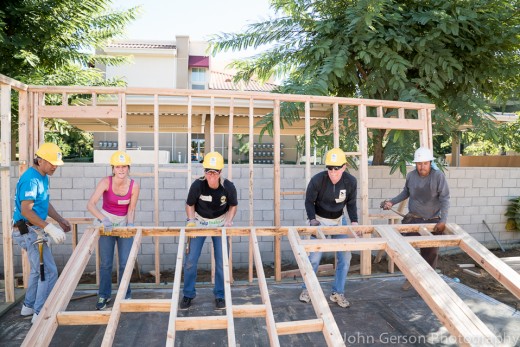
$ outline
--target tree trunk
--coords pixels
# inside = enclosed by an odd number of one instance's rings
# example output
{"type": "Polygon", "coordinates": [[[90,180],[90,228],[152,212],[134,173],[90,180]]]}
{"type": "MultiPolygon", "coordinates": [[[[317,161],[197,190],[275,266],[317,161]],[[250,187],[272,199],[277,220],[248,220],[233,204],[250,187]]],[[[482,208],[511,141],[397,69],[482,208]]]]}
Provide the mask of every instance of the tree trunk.
{"type": "MultiPolygon", "coordinates": [[[[372,165],[384,165],[384,158],[385,160],[384,153],[383,141],[386,130],[386,129],[381,129],[373,132],[373,145],[374,149],[373,160],[372,165]]],[[[363,150],[368,150],[366,149],[360,149],[363,150]]]]}
{"type": "Polygon", "coordinates": [[[453,167],[459,167],[460,165],[460,132],[453,132],[452,135],[452,152],[451,161],[450,165],[453,167]]]}

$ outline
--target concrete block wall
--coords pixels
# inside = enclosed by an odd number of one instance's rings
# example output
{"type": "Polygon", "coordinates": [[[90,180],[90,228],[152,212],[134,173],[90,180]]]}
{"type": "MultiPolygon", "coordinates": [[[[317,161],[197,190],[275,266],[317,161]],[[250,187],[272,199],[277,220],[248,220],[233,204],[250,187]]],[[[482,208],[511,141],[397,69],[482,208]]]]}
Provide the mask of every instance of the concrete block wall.
{"type": "MultiPolygon", "coordinates": [[[[504,244],[520,242],[520,232],[509,232],[505,230],[506,219],[504,215],[509,198],[520,196],[520,170],[516,168],[450,168],[446,173],[451,194],[451,206],[448,221],[459,225],[479,241],[492,247],[497,245],[482,221],[486,221],[497,238],[504,244]]],[[[110,173],[110,166],[85,163],[73,163],[59,168],[51,179],[51,203],[65,217],[90,217],[85,205],[99,180],[110,173]]],[[[159,226],[184,226],[186,217],[184,206],[189,184],[185,174],[161,172],[159,180],[159,226]]],[[[255,226],[272,226],[274,221],[273,202],[273,168],[269,165],[256,165],[253,175],[253,216],[255,226]]],[[[390,176],[388,167],[369,167],[369,213],[382,213],[378,206],[382,200],[397,195],[403,188],[405,180],[398,172],[390,176]]],[[[232,180],[237,188],[239,203],[235,226],[249,226],[249,166],[234,164],[232,180]]],[[[154,226],[154,177],[141,177],[133,176],[141,187],[136,216],[136,225],[154,226]]],[[[306,221],[303,195],[286,195],[281,199],[281,222],[282,226],[304,225],[306,221]]],[[[304,166],[282,165],[281,191],[304,191],[306,186],[304,166]]],[[[177,249],[177,240],[173,237],[160,238],[160,252],[161,270],[174,269],[177,249]]],[[[248,237],[233,238],[233,267],[248,267],[248,237]]],[[[154,247],[152,238],[144,238],[138,258],[142,271],[148,271],[154,268],[154,247]]],[[[65,245],[52,245],[52,250],[59,268],[63,268],[71,253],[71,242],[69,236],[65,245]]],[[[264,263],[269,264],[274,262],[274,245],[271,237],[260,237],[259,244],[264,263]]],[[[283,263],[295,262],[288,240],[284,239],[281,246],[283,263]]],[[[200,268],[209,269],[211,243],[207,240],[200,259],[200,268]]],[[[130,173],[147,173],[153,171],[153,165],[133,165],[130,173]]],[[[15,255],[15,272],[21,272],[20,248],[15,244],[13,248],[15,255]]],[[[14,196],[17,179],[17,170],[11,168],[11,196],[14,196]]],[[[203,170],[199,163],[193,166],[193,176],[202,175],[203,170]]],[[[86,272],[95,271],[95,260],[93,256],[87,267],[86,272]]],[[[323,170],[322,166],[312,167],[312,175],[323,170]]],[[[164,167],[182,167],[182,164],[169,164],[164,167]]],[[[87,226],[79,226],[80,237],[87,226]]],[[[0,259],[0,271],[3,271],[3,255],[0,259]]],[[[351,169],[352,174],[359,179],[359,173],[351,169]]],[[[374,221],[374,223],[386,223],[386,221],[374,221]]]]}

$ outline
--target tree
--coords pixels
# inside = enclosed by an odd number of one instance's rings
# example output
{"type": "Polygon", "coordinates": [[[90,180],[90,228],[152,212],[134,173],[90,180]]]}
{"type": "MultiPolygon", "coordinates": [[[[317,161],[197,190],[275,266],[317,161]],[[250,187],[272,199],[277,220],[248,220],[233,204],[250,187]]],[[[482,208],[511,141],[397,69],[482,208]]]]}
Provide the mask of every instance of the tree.
{"type": "MultiPolygon", "coordinates": [[[[274,75],[284,75],[288,78],[280,91],[288,93],[325,95],[434,103],[438,109],[434,112],[434,132],[451,135],[457,141],[459,125],[468,124],[495,132],[490,119],[481,115],[488,112],[489,98],[506,100],[518,90],[520,75],[520,20],[519,1],[493,0],[466,1],[424,0],[399,1],[389,0],[367,1],[337,0],[272,0],[271,5],[279,16],[248,26],[244,33],[225,33],[214,36],[211,41],[213,53],[263,46],[265,51],[251,58],[234,62],[234,67],[239,70],[238,78],[247,80],[254,76],[265,80],[274,75]]],[[[403,164],[413,151],[409,141],[418,143],[418,136],[401,131],[383,131],[372,131],[372,147],[375,164],[384,164],[386,155],[393,152],[392,163],[403,169],[403,164]]],[[[285,122],[295,115],[282,114],[285,122]]]]}
{"type": "MultiPolygon", "coordinates": [[[[124,58],[95,54],[95,49],[103,47],[113,38],[122,34],[126,25],[136,18],[139,11],[138,7],[122,11],[111,10],[111,0],[31,0],[25,1],[3,0],[0,14],[0,73],[28,84],[61,85],[121,85],[120,81],[105,81],[101,70],[93,68],[97,62],[108,65],[125,62],[124,58]]],[[[17,139],[17,100],[13,98],[13,135],[17,139]]],[[[47,128],[63,129],[62,126],[53,126],[54,120],[46,120],[47,128]]],[[[81,130],[69,128],[67,134],[81,130]]]]}

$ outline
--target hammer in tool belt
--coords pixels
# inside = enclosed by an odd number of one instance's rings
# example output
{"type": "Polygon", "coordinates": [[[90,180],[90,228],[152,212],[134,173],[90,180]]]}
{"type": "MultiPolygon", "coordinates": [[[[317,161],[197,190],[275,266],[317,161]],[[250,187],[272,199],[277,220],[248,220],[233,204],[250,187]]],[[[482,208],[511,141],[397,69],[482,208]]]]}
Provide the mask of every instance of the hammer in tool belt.
{"type": "Polygon", "coordinates": [[[41,281],[45,281],[44,265],[43,258],[43,246],[47,241],[46,239],[40,236],[39,236],[35,242],[32,243],[36,245],[38,245],[39,252],[40,268],[40,277],[41,281]]]}

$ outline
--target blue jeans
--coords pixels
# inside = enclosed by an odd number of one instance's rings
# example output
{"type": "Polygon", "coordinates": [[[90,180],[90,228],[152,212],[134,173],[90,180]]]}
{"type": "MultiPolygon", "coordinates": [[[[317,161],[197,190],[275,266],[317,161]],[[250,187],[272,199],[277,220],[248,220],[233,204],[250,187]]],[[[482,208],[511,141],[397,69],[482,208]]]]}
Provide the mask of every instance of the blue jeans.
{"type": "MultiPolygon", "coordinates": [[[[332,292],[342,294],[344,294],[346,281],[349,269],[352,256],[351,251],[344,251],[342,252],[336,252],[337,256],[337,266],[334,281],[332,287],[332,292]]],[[[312,266],[315,273],[317,272],[323,253],[321,252],[313,252],[309,254],[309,260],[312,266]]],[[[330,238],[333,239],[345,239],[349,237],[346,235],[331,235],[330,238]]],[[[342,225],[347,225],[346,217],[343,214],[342,221],[342,225]]],[[[306,288],[305,283],[301,286],[304,290],[306,288]]],[[[316,238],[313,235],[312,238],[316,238]]]]}
{"type": "MultiPolygon", "coordinates": [[[[99,239],[100,267],[100,276],[99,297],[107,299],[111,297],[112,285],[112,274],[114,255],[114,249],[116,242],[118,248],[119,270],[119,282],[120,282],[124,272],[133,242],[133,237],[128,238],[124,238],[113,236],[100,236],[99,239]]],[[[125,298],[130,298],[131,294],[131,289],[129,285],[125,298]]]]}
{"type": "Polygon", "coordinates": [[[38,245],[33,244],[37,239],[37,234],[34,230],[44,231],[37,227],[29,226],[29,233],[23,235],[17,230],[13,232],[13,238],[19,246],[27,251],[30,267],[29,281],[25,297],[24,304],[26,307],[33,308],[34,312],[38,315],[47,298],[55,285],[58,278],[58,271],[52,253],[46,242],[43,245],[43,257],[45,281],[41,281],[40,272],[40,267],[39,250],[38,245]]]}
{"type": "MultiPolygon", "coordinates": [[[[206,237],[205,235],[204,236],[192,238],[190,242],[190,249],[184,260],[184,279],[183,296],[190,298],[196,298],[196,291],[195,287],[197,275],[197,265],[206,237]]],[[[215,284],[213,292],[216,299],[224,299],[224,284],[223,263],[223,259],[221,237],[217,236],[212,236],[215,261],[215,284]]]]}

